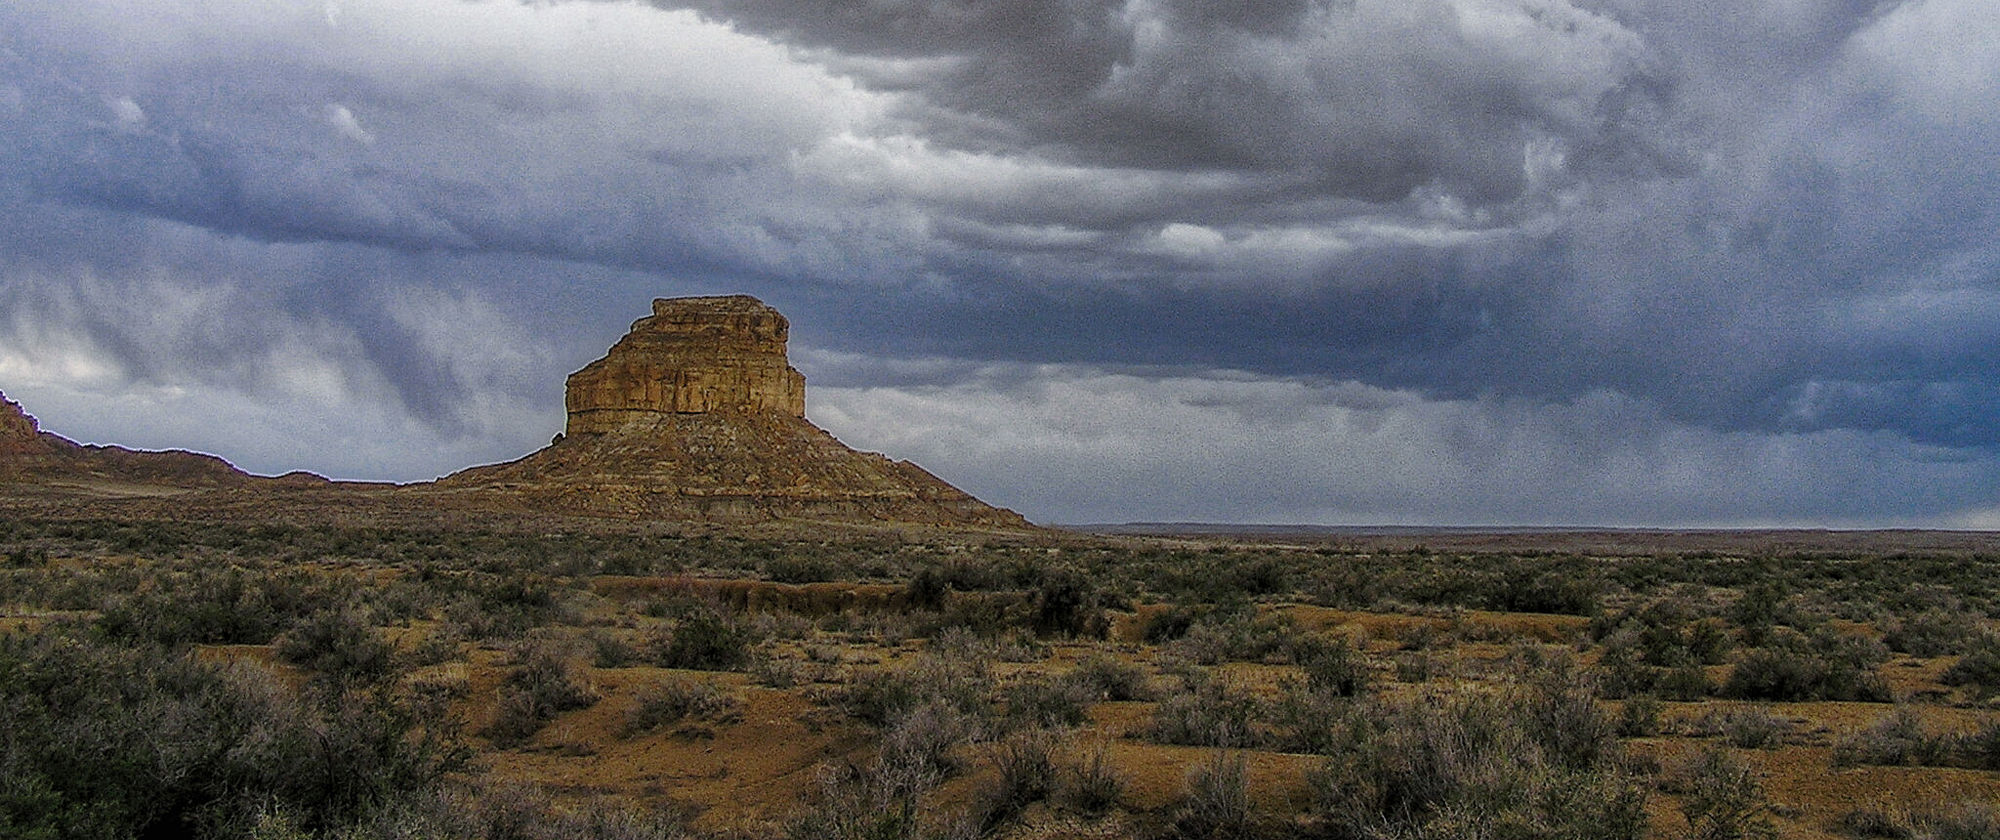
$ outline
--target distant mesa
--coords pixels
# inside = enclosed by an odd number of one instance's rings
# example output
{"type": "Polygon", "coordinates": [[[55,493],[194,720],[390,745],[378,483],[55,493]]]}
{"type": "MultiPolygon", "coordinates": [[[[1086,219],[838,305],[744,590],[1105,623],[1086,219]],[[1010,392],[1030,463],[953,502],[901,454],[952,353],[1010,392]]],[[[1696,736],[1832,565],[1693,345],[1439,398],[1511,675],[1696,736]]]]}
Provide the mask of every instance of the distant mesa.
{"type": "Polygon", "coordinates": [[[776,310],[748,296],[660,299],[606,355],[567,378],[565,430],[550,446],[514,461],[464,470],[434,482],[400,486],[337,481],[298,471],[275,478],[252,477],[217,457],[181,451],[149,452],[80,444],[42,430],[20,405],[0,395],[0,497],[33,498],[35,509],[63,509],[56,497],[82,495],[96,505],[119,503],[146,515],[315,518],[409,522],[484,514],[530,521],[571,516],[693,523],[732,523],[798,520],[1014,530],[1034,527],[1014,512],[987,505],[911,463],[853,450],[805,419],[805,378],[787,360],[788,321],[776,310]]]}
{"type": "Polygon", "coordinates": [[[515,461],[464,470],[434,482],[399,486],[328,481],[306,472],[271,478],[251,477],[214,456],[81,445],[41,430],[17,403],[0,398],[0,474],[13,494],[81,491],[95,498],[147,499],[173,495],[172,505],[152,509],[162,516],[272,516],[415,521],[480,512],[525,520],[567,516],[700,523],[800,520],[1014,530],[1034,527],[1018,514],[982,502],[912,464],[849,448],[805,419],[805,378],[787,360],[788,321],[774,309],[750,296],[663,299],[602,357],[567,378],[567,427],[549,446],[515,461]]]}
{"type": "Polygon", "coordinates": [[[749,296],[660,299],[607,354],[567,378],[565,433],[548,447],[514,462],[466,470],[436,482],[437,491],[470,491],[535,507],[623,517],[713,521],[819,519],[918,523],[943,526],[1031,528],[1020,515],[984,503],[914,465],[847,447],[805,419],[805,380],[787,361],[788,321],[776,310],[749,296]]]}
{"type": "Polygon", "coordinates": [[[139,487],[198,489],[240,486],[252,482],[252,477],[214,456],[184,451],[136,451],[116,446],[84,445],[40,429],[37,421],[15,402],[0,393],[0,477],[14,483],[56,484],[94,491],[116,493],[139,487]]]}

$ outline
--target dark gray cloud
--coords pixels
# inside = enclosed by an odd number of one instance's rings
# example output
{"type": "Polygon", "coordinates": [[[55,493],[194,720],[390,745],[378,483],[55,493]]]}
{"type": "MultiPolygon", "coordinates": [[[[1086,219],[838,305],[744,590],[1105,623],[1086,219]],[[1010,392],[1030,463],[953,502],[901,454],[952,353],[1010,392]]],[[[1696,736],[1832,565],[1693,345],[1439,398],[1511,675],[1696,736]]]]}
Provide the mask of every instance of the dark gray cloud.
{"type": "Polygon", "coordinates": [[[1521,167],[1524,146],[1537,141],[1561,143],[1594,169],[1645,162],[1650,167],[1674,161],[1673,138],[1651,120],[1672,88],[1646,42],[1615,18],[1565,3],[1501,4],[1313,2],[1309,0],[1233,4],[1059,0],[1003,4],[947,0],[901,3],[712,0],[686,4],[751,31],[832,54],[828,63],[869,83],[921,94],[911,114],[944,142],[989,150],[1030,151],[1070,163],[1173,171],[1247,171],[1279,174],[1293,198],[1339,196],[1387,203],[1429,184],[1478,205],[1505,203],[1533,190],[1521,167]],[[962,119],[931,118],[923,108],[942,109],[962,119]]]}
{"type": "Polygon", "coordinates": [[[2000,149],[2000,24],[1975,1],[1753,0],[1720,8],[1645,0],[1368,0],[932,2],[266,2],[227,0],[196,6],[85,0],[0,11],[0,387],[61,428],[98,439],[211,448],[272,472],[297,466],[362,477],[416,478],[525,451],[555,431],[561,376],[601,352],[654,295],[750,291],[788,312],[822,423],[1047,519],[1184,518],[1661,522],[1988,522],[2000,466],[2000,149]]]}

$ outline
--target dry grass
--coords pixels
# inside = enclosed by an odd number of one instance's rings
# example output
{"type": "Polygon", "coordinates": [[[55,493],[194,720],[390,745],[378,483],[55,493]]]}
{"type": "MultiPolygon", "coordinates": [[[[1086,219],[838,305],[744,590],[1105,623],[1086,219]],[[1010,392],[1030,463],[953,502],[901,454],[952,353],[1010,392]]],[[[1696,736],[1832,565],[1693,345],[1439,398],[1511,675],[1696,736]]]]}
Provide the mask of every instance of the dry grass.
{"type": "MultiPolygon", "coordinates": [[[[325,592],[277,609],[272,627],[299,628],[265,642],[197,645],[202,662],[256,661],[273,670],[273,684],[298,693],[314,689],[313,672],[358,673],[348,690],[410,699],[457,721],[479,767],[463,777],[534,792],[520,807],[549,825],[615,802],[628,813],[670,813],[679,836],[782,836],[833,803],[914,817],[870,824],[896,837],[1290,837],[1329,830],[1327,802],[1375,802],[1374,795],[1422,803],[1426,822],[1359,826],[1415,836],[1505,831],[1593,813],[1562,792],[1635,795],[1651,837],[1757,837],[1765,824],[1781,840],[1959,837],[1992,815],[1957,803],[2000,803],[2000,776],[1979,738],[2000,742],[2000,711],[1987,697],[1979,659],[1991,622],[1966,607],[1898,606],[1895,593],[1848,588],[1791,593],[1775,631],[1761,645],[1750,639],[1731,611],[1743,594],[1726,585],[1684,591],[1631,574],[1607,589],[1602,613],[1639,618],[1597,636],[1590,616],[1506,612],[1382,597],[1364,609],[1309,603],[1305,587],[1247,597],[1197,620],[1179,637],[1147,642],[1145,629],[1195,597],[1149,576],[1176,563],[1215,563],[1239,548],[868,546],[812,568],[848,578],[802,585],[753,579],[771,565],[757,546],[714,540],[688,549],[681,568],[659,574],[598,574],[600,558],[468,550],[448,562],[232,559],[251,576],[301,569],[325,592]],[[1625,643],[1641,653],[1646,621],[1682,622],[1656,634],[1652,677],[1698,674],[1707,687],[1641,692],[1607,701],[1606,650],[1625,643]],[[1084,595],[1077,578],[1060,579],[1064,603],[1106,608],[1109,633],[1094,639],[1092,618],[1037,601],[1036,564],[1108,558],[1084,595]],[[1692,611],[1678,618],[1652,618],[1647,605],[1686,595],[1692,611]],[[1490,813],[1463,791],[1539,804],[1490,813]],[[912,588],[906,575],[926,562],[954,570],[912,588]],[[1702,661],[1703,634],[1727,633],[1730,647],[1702,661]],[[1826,661],[1807,673],[1781,657],[1802,652],[1826,661]],[[1759,682],[1737,675],[1744,663],[1774,670],[1759,682]],[[985,557],[991,568],[967,570],[964,556],[985,557]],[[1329,768],[1336,756],[1375,762],[1329,768]],[[290,640],[294,666],[274,656],[290,640]]],[[[7,615],[50,618],[16,623],[20,634],[99,617],[70,607],[58,576],[94,567],[59,551],[43,567],[11,571],[0,601],[7,615]]],[[[131,592],[167,591],[183,556],[141,551],[95,567],[131,592]]],[[[1456,557],[1303,554],[1282,580],[1310,581],[1315,565],[1377,563],[1419,581],[1456,557]]],[[[1687,558],[1688,569],[1727,568],[1719,559],[1687,558]]]]}

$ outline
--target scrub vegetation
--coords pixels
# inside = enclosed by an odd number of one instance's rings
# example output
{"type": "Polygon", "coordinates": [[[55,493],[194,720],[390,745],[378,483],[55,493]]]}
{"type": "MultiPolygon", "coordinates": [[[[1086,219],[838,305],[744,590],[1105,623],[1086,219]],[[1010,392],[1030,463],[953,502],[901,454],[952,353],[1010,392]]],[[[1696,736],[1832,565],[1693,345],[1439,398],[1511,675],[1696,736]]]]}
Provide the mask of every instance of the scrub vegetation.
{"type": "Polygon", "coordinates": [[[837,539],[571,533],[550,534],[63,520],[0,521],[0,836],[15,838],[964,838],[1861,838],[1994,837],[2000,797],[2000,558],[1971,553],[1447,552],[1106,537],[837,539]]]}

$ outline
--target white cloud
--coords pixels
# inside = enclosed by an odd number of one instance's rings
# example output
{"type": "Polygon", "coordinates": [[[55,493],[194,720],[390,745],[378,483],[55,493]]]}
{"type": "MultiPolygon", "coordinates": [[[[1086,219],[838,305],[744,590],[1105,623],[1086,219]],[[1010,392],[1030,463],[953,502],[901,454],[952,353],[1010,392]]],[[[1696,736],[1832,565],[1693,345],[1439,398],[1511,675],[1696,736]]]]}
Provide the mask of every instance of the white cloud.
{"type": "Polygon", "coordinates": [[[143,108],[131,97],[117,97],[109,101],[114,128],[122,133],[137,133],[147,126],[147,116],[143,108]]]}
{"type": "Polygon", "coordinates": [[[1904,100],[1930,119],[1946,125],[1993,124],[1993,103],[2000,100],[2000,16],[1987,0],[1925,0],[1899,4],[1893,11],[1855,39],[1854,54],[1870,64],[1880,80],[1894,87],[1904,100]]]}
{"type": "Polygon", "coordinates": [[[374,136],[362,126],[355,114],[345,105],[334,103],[328,105],[325,110],[326,118],[329,124],[345,137],[364,144],[373,144],[375,140],[374,136]]]}

